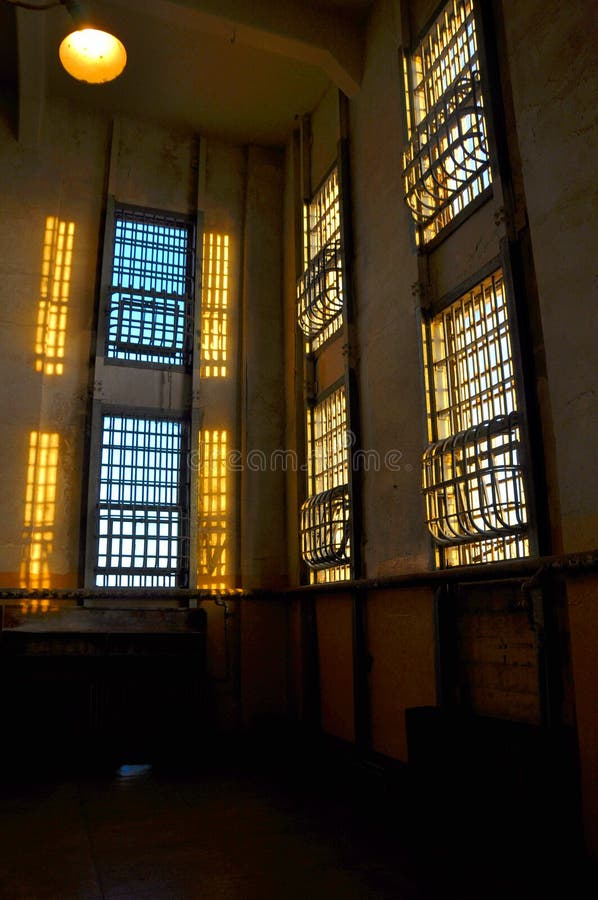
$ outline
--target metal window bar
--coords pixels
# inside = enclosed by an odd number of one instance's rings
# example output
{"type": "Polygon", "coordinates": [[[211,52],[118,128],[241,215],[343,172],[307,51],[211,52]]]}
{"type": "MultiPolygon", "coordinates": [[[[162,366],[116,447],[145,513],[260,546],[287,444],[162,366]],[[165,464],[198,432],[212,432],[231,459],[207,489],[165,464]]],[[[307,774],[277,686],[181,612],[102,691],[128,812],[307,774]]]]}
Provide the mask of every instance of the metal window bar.
{"type": "Polygon", "coordinates": [[[308,410],[310,449],[308,468],[310,482],[313,486],[313,493],[319,493],[348,483],[348,446],[346,400],[344,384],[308,410]]]}
{"type": "Polygon", "coordinates": [[[348,504],[349,444],[347,430],[346,394],[343,384],[307,410],[308,472],[310,495],[301,509],[301,528],[303,557],[312,571],[311,579],[318,582],[350,579],[350,557],[349,534],[350,512],[348,504]],[[344,526],[344,537],[342,541],[337,533],[337,545],[330,543],[339,521],[333,517],[339,514],[339,497],[346,494],[346,519],[344,526]],[[320,538],[323,543],[319,555],[315,545],[320,538]],[[342,565],[337,557],[342,542],[342,565]],[[317,567],[312,564],[313,560],[319,560],[317,567]]]}
{"type": "Polygon", "coordinates": [[[342,254],[340,224],[340,201],[338,173],[335,168],[304,210],[304,271],[297,284],[297,312],[299,324],[308,341],[311,351],[316,350],[342,327],[343,295],[342,270],[342,254]]]}
{"type": "Polygon", "coordinates": [[[424,325],[424,351],[429,421],[430,444],[423,454],[422,479],[427,525],[435,542],[438,565],[456,565],[518,557],[529,553],[521,439],[521,420],[518,408],[505,293],[502,273],[499,269],[424,325]],[[455,549],[461,544],[470,546],[469,550],[455,549]]]}
{"type": "Polygon", "coordinates": [[[182,217],[123,208],[116,211],[112,284],[107,312],[106,358],[120,361],[163,366],[187,366],[191,363],[193,327],[194,272],[195,264],[194,231],[192,224],[182,217]]]}
{"type": "Polygon", "coordinates": [[[347,485],[341,485],[308,498],[301,507],[301,545],[303,558],[311,570],[329,569],[333,567],[340,567],[343,572],[347,569],[350,556],[349,540],[350,536],[350,499],[347,485]]]}
{"type": "Polygon", "coordinates": [[[187,586],[188,560],[188,515],[187,486],[183,467],[188,426],[181,420],[104,415],[103,419],[98,510],[98,545],[96,569],[96,587],[134,587],[151,588],[187,586]]]}
{"type": "Polygon", "coordinates": [[[429,242],[464,209],[491,184],[492,179],[481,88],[473,0],[451,0],[438,18],[405,67],[409,145],[403,156],[405,197],[418,228],[418,242],[429,242]]]}
{"type": "Polygon", "coordinates": [[[423,459],[423,490],[425,498],[428,528],[437,543],[455,544],[477,538],[524,531],[527,524],[522,469],[520,461],[520,418],[518,413],[511,413],[432,444],[426,449],[423,459]]]}
{"type": "Polygon", "coordinates": [[[432,439],[440,439],[488,421],[498,416],[504,416],[518,409],[505,290],[502,272],[498,270],[433,318],[429,324],[430,343],[431,387],[435,394],[429,407],[435,411],[431,430],[432,439]]]}

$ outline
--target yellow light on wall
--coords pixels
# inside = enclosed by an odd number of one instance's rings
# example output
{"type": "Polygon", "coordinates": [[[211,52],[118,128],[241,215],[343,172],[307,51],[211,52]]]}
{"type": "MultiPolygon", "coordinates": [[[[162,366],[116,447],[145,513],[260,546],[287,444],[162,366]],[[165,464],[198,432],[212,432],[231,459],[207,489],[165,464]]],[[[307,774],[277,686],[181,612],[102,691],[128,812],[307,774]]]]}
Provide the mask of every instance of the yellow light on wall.
{"type": "Polygon", "coordinates": [[[59,57],[64,68],[75,79],[89,83],[98,84],[111,81],[120,75],[126,66],[127,56],[125,48],[121,41],[112,34],[92,28],[86,27],[74,31],[64,38],[59,48],[59,57]]]}

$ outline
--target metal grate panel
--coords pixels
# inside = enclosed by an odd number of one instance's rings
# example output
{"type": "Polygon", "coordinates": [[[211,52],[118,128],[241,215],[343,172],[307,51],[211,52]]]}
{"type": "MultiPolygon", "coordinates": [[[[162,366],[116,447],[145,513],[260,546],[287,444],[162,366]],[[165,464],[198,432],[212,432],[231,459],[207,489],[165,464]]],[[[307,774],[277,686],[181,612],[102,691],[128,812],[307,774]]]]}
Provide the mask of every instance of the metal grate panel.
{"type": "Polygon", "coordinates": [[[343,485],[308,498],[301,507],[301,542],[303,559],[312,570],[325,569],[349,563],[350,552],[349,547],[350,499],[347,485],[343,485]]]}
{"type": "Polygon", "coordinates": [[[343,294],[342,277],[342,256],[340,222],[340,200],[337,170],[335,168],[309,204],[305,205],[304,222],[304,272],[298,281],[297,288],[298,303],[297,310],[299,324],[309,341],[311,350],[316,350],[342,327],[343,294]]]}
{"type": "Polygon", "coordinates": [[[342,267],[340,242],[335,241],[323,248],[311,261],[307,269],[298,281],[297,291],[298,295],[298,320],[303,333],[309,338],[316,338],[327,329],[342,313],[343,308],[342,267]]]}
{"type": "Polygon", "coordinates": [[[144,211],[117,209],[115,223],[112,287],[108,309],[106,357],[118,361],[173,366],[184,366],[190,363],[192,348],[194,280],[194,231],[192,225],[182,218],[144,211]]]}
{"type": "Polygon", "coordinates": [[[350,512],[348,487],[349,463],[349,444],[347,428],[346,397],[344,384],[308,410],[307,423],[308,455],[308,473],[310,488],[310,495],[301,508],[301,536],[303,557],[312,570],[312,581],[329,581],[344,580],[350,577],[350,548],[349,544],[350,512]]]}
{"type": "Polygon", "coordinates": [[[406,82],[408,121],[410,141],[403,160],[406,201],[420,230],[417,237],[427,243],[433,238],[492,183],[482,96],[473,0],[451,0],[414,53],[405,69],[406,81],[411,74],[411,86],[406,82]]]}
{"type": "Polygon", "coordinates": [[[346,400],[344,384],[318,403],[308,411],[308,439],[310,443],[309,476],[315,493],[319,493],[348,483],[348,446],[346,400]]]}
{"type": "Polygon", "coordinates": [[[187,425],[179,420],[105,415],[103,421],[98,512],[98,547],[95,585],[102,587],[186,587],[188,565],[188,519],[187,486],[183,467],[187,425]]]}
{"type": "Polygon", "coordinates": [[[506,302],[502,273],[498,270],[429,321],[424,328],[424,339],[430,444],[423,455],[422,475],[427,524],[437,546],[438,565],[456,565],[518,557],[529,553],[521,439],[521,418],[517,410],[517,398],[506,302]]]}
{"type": "Polygon", "coordinates": [[[488,536],[524,531],[527,523],[520,454],[519,413],[513,413],[506,417],[497,417],[490,423],[477,426],[428,446],[423,458],[423,485],[429,530],[437,542],[452,544],[488,536]]]}
{"type": "Polygon", "coordinates": [[[429,324],[430,340],[429,348],[433,394],[430,405],[434,420],[431,424],[431,440],[440,439],[491,420],[497,416],[505,416],[517,409],[517,401],[505,291],[502,273],[499,269],[434,318],[429,324]]]}

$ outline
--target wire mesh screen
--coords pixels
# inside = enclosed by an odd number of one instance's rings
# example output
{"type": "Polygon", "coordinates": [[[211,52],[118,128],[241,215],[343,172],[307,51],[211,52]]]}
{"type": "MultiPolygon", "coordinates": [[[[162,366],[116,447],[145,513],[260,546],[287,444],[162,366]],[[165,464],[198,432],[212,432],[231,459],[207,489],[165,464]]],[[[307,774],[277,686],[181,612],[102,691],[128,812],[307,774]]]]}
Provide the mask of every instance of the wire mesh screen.
{"type": "Polygon", "coordinates": [[[303,558],[313,571],[312,580],[317,582],[343,580],[350,578],[350,514],[348,481],[349,469],[349,444],[347,428],[346,397],[344,384],[308,410],[307,423],[308,457],[308,475],[311,492],[301,509],[301,529],[303,558]]]}
{"type": "Polygon", "coordinates": [[[186,424],[179,420],[105,415],[103,419],[98,512],[98,548],[95,585],[102,587],[182,587],[187,585],[188,559],[188,523],[187,482],[184,465],[187,431],[186,424]]]}
{"type": "Polygon", "coordinates": [[[422,475],[428,527],[438,547],[437,558],[439,564],[461,564],[517,557],[528,553],[526,503],[522,462],[521,419],[517,409],[517,398],[503,277],[499,269],[428,322],[424,330],[424,342],[427,379],[430,444],[424,453],[422,475]],[[458,549],[467,543],[469,549],[458,549]]]}
{"type": "Polygon", "coordinates": [[[304,271],[297,284],[297,314],[300,327],[310,342],[310,350],[316,350],[342,326],[343,295],[340,219],[340,201],[338,175],[336,168],[304,209],[304,271]]]}
{"type": "Polygon", "coordinates": [[[162,214],[121,208],[116,210],[112,286],[108,310],[106,357],[121,361],[159,365],[184,366],[190,363],[192,347],[194,279],[194,228],[187,220],[162,214]]]}
{"type": "Polygon", "coordinates": [[[482,95],[473,0],[450,0],[405,67],[408,123],[410,141],[403,160],[406,201],[418,226],[418,241],[429,242],[492,182],[482,95]]]}

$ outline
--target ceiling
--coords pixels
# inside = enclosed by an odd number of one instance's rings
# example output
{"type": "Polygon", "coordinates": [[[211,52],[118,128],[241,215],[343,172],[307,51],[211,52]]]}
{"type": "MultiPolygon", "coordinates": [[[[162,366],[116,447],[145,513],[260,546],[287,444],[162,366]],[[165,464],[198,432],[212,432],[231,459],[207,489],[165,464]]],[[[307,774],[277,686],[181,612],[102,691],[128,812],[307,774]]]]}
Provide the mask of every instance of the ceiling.
{"type": "MultiPolygon", "coordinates": [[[[92,86],[77,82],[65,73],[58,60],[57,47],[70,28],[71,19],[63,5],[44,11],[16,10],[16,36],[19,65],[19,135],[36,132],[45,96],[61,96],[81,104],[119,114],[138,116],[236,141],[276,145],[284,143],[296,117],[313,109],[331,81],[350,95],[358,89],[361,72],[365,24],[373,0],[112,0],[108,3],[101,0],[87,4],[95,22],[118,35],[127,48],[128,60],[124,73],[111,84],[92,86]]],[[[0,41],[0,52],[9,55],[15,49],[5,45],[16,38],[7,27],[0,41]]],[[[43,5],[45,0],[28,0],[43,5]]]]}

